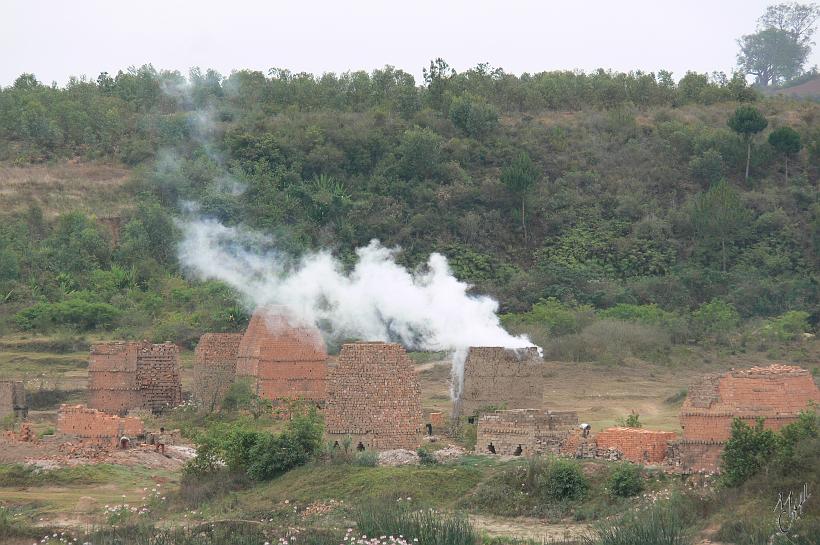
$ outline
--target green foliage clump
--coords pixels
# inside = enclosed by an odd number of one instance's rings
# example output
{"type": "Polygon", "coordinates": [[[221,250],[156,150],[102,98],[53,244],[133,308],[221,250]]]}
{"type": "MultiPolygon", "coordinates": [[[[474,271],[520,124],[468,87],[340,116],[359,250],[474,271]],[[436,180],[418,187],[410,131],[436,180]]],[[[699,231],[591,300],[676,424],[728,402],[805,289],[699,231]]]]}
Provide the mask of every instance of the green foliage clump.
{"type": "Polygon", "coordinates": [[[761,329],[761,334],[767,338],[774,340],[786,342],[795,340],[811,329],[808,320],[810,316],[807,312],[799,311],[789,311],[779,316],[768,320],[761,329]]]}
{"type": "Polygon", "coordinates": [[[77,293],[62,301],[53,303],[42,302],[19,312],[15,317],[16,323],[21,329],[28,330],[36,329],[45,331],[49,331],[58,326],[69,326],[85,331],[110,327],[120,313],[119,309],[107,303],[91,301],[85,295],[77,293]]]}
{"type": "Polygon", "coordinates": [[[553,457],[547,458],[535,457],[527,460],[526,464],[518,465],[505,469],[481,484],[465,502],[471,506],[502,516],[542,516],[562,511],[586,497],[590,488],[590,483],[577,462],[553,457]]]}
{"type": "Polygon", "coordinates": [[[641,428],[642,424],[639,420],[639,413],[632,412],[624,418],[621,418],[618,420],[618,424],[623,427],[634,428],[641,428]]]}
{"type": "Polygon", "coordinates": [[[694,311],[692,316],[693,324],[698,334],[702,337],[713,337],[718,340],[725,340],[728,334],[735,330],[740,320],[739,314],[732,305],[719,299],[715,299],[707,303],[702,304],[699,308],[694,311]]]}
{"type": "Polygon", "coordinates": [[[644,487],[643,483],[642,468],[638,465],[626,463],[622,463],[617,465],[608,478],[607,487],[612,494],[619,497],[632,497],[642,492],[644,487]]]}
{"type": "Polygon", "coordinates": [[[729,486],[735,486],[740,484],[760,470],[773,455],[776,449],[776,438],[775,433],[763,428],[763,419],[758,419],[753,428],[736,417],[732,424],[731,436],[727,443],[722,456],[722,480],[729,486]]]}
{"type": "Polygon", "coordinates": [[[306,463],[322,449],[323,421],[315,406],[304,412],[297,412],[292,415],[284,431],[279,434],[252,430],[247,428],[234,426],[215,426],[197,439],[197,454],[185,467],[185,475],[193,478],[216,471],[222,461],[230,471],[246,473],[251,479],[258,481],[268,480],[293,468],[306,463]]]}
{"type": "Polygon", "coordinates": [[[421,447],[417,449],[417,454],[419,459],[419,463],[426,466],[438,464],[438,461],[435,457],[431,451],[426,448],[421,447]]]}

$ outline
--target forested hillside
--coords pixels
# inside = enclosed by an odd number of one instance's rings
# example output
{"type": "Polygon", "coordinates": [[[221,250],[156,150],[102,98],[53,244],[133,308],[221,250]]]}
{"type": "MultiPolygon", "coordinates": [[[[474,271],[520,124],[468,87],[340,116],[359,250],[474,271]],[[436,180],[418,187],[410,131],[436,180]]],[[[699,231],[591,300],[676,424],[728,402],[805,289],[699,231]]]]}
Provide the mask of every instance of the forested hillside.
{"type": "Polygon", "coordinates": [[[227,77],[194,69],[188,77],[147,67],[51,87],[26,74],[0,92],[0,161],[20,168],[42,163],[124,164],[131,169],[118,244],[97,217],[78,212],[0,206],[0,331],[90,331],[191,343],[204,331],[242,328],[247,311],[229,288],[217,283],[188,281],[176,260],[174,215],[188,202],[199,202],[200,212],[230,225],[241,224],[277,237],[279,247],[292,254],[326,247],[351,264],[354,250],[374,238],[402,248],[401,263],[415,268],[434,250],[447,255],[457,276],[499,299],[508,326],[577,342],[553,346],[552,356],[573,359],[602,358],[588,346],[617,337],[638,356],[654,357],[671,343],[765,337],[787,342],[813,329],[817,321],[820,208],[816,192],[820,165],[820,103],[783,98],[762,98],[738,76],[687,74],[677,82],[669,73],[554,72],[517,76],[483,65],[459,74],[439,60],[426,69],[423,83],[399,69],[316,76],[275,69],[268,73],[236,72],[227,77]]]}

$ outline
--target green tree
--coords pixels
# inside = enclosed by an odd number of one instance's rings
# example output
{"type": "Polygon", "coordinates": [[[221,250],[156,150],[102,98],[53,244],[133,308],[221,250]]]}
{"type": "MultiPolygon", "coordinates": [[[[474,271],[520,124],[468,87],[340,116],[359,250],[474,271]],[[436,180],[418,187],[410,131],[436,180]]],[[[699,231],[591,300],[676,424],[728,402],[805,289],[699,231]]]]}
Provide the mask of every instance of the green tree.
{"type": "Polygon", "coordinates": [[[776,85],[800,75],[813,45],[812,36],[816,30],[815,23],[820,13],[820,7],[816,4],[801,4],[793,2],[769,6],[764,15],[758,19],[757,32],[742,37],[738,42],[740,49],[738,56],[738,65],[747,74],[755,75],[757,83],[763,86],[776,85]]]}
{"type": "Polygon", "coordinates": [[[764,419],[758,418],[753,428],[738,418],[734,418],[731,429],[731,436],[727,443],[721,458],[722,464],[722,480],[729,486],[737,486],[756,473],[765,465],[766,465],[775,453],[777,448],[777,436],[770,430],[764,429],[764,419]]]}
{"type": "Polygon", "coordinates": [[[724,339],[740,322],[740,317],[734,306],[719,299],[713,299],[712,301],[702,304],[699,308],[694,311],[692,316],[694,325],[696,329],[701,336],[711,335],[720,340],[724,339]]]}
{"type": "Polygon", "coordinates": [[[747,74],[754,75],[757,85],[764,86],[777,85],[800,74],[810,48],[802,45],[786,32],[775,29],[766,29],[749,35],[745,35],[737,41],[741,51],[737,55],[738,66],[747,74]]]}
{"type": "Polygon", "coordinates": [[[526,152],[521,152],[512,162],[502,170],[501,176],[501,180],[514,195],[518,196],[521,200],[521,218],[524,243],[526,244],[527,240],[527,233],[525,217],[525,212],[526,194],[538,179],[540,174],[538,169],[526,152]]]}
{"type": "Polygon", "coordinates": [[[748,183],[752,141],[754,136],[766,128],[769,122],[766,119],[758,110],[751,106],[740,106],[729,119],[727,123],[730,128],[742,137],[747,147],[747,153],[745,173],[745,181],[748,183]]]}
{"type": "Polygon", "coordinates": [[[692,213],[692,219],[697,235],[708,242],[715,242],[720,244],[722,269],[725,273],[727,269],[727,256],[726,245],[735,239],[749,221],[749,213],[741,202],[738,194],[725,180],[721,180],[706,192],[696,196],[692,213]]]}
{"type": "Polygon", "coordinates": [[[790,127],[783,126],[773,131],[769,135],[768,140],[769,144],[784,156],[785,162],[785,175],[787,182],[789,175],[789,158],[799,153],[802,148],[801,138],[799,133],[790,127]]]}

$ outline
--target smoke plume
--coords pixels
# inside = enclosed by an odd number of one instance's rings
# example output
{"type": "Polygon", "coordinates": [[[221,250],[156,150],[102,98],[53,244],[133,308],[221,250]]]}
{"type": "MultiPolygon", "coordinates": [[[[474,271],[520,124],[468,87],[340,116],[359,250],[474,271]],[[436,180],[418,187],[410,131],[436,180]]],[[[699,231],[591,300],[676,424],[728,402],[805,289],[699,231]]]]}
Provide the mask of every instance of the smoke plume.
{"type": "Polygon", "coordinates": [[[512,336],[502,328],[497,313],[498,303],[489,297],[468,294],[470,286],[454,277],[444,256],[436,253],[430,255],[423,272],[411,272],[395,262],[396,250],[384,247],[376,240],[356,251],[357,261],[349,272],[328,252],[320,252],[293,259],[276,250],[273,241],[263,235],[244,229],[224,226],[213,219],[193,219],[182,224],[184,236],[179,248],[180,261],[193,274],[204,279],[218,279],[232,286],[243,294],[250,306],[271,305],[286,305],[298,319],[317,326],[332,340],[352,339],[396,341],[411,349],[453,352],[452,396],[458,397],[463,379],[463,364],[468,346],[502,346],[510,348],[534,346],[526,336],[512,336]]]}

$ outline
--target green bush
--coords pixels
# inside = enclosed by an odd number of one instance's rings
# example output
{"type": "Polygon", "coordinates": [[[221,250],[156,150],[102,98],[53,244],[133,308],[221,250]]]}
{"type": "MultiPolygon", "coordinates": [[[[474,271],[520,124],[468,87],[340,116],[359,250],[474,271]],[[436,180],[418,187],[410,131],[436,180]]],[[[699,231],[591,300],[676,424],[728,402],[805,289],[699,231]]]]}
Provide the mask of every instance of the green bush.
{"type": "Polygon", "coordinates": [[[185,474],[190,477],[212,474],[223,461],[230,471],[246,473],[251,479],[259,481],[268,480],[295,467],[303,465],[322,451],[323,420],[314,406],[305,411],[292,411],[291,418],[282,432],[278,436],[268,432],[252,430],[241,426],[225,424],[216,425],[197,438],[197,455],[185,466],[185,474]]]}
{"type": "Polygon", "coordinates": [[[738,418],[734,418],[731,429],[731,437],[727,442],[721,458],[721,479],[727,486],[737,486],[756,473],[771,460],[777,449],[777,439],[775,433],[770,430],[764,429],[764,419],[758,418],[753,428],[738,418]]]}
{"type": "Polygon", "coordinates": [[[720,342],[726,340],[727,335],[735,330],[740,321],[740,317],[738,313],[732,305],[719,299],[713,299],[712,301],[703,304],[693,312],[692,318],[695,329],[701,338],[710,337],[715,339],[720,342]]]}
{"type": "Polygon", "coordinates": [[[421,447],[417,449],[417,454],[421,465],[434,465],[438,463],[437,459],[433,455],[428,449],[421,447]]]}
{"type": "Polygon", "coordinates": [[[563,459],[555,459],[549,466],[544,483],[546,495],[555,500],[561,501],[582,499],[586,494],[589,488],[589,483],[577,462],[563,459]]]}
{"type": "Polygon", "coordinates": [[[642,492],[643,488],[642,468],[638,465],[626,463],[621,463],[612,471],[609,477],[607,487],[613,495],[620,497],[632,497],[642,492]]]}
{"type": "Polygon", "coordinates": [[[89,301],[80,295],[75,295],[58,303],[49,303],[41,302],[18,313],[14,318],[19,328],[26,330],[48,330],[56,326],[68,326],[75,327],[81,330],[86,330],[110,328],[121,311],[108,303],[94,302],[89,301]]]}
{"type": "Polygon", "coordinates": [[[378,464],[378,454],[374,451],[365,451],[361,452],[358,452],[354,455],[353,460],[354,465],[364,467],[376,467],[378,464]]]}
{"type": "Polygon", "coordinates": [[[792,341],[801,337],[802,335],[810,330],[809,321],[809,313],[801,311],[789,311],[779,316],[768,320],[761,330],[761,334],[768,339],[784,342],[792,341]]]}

